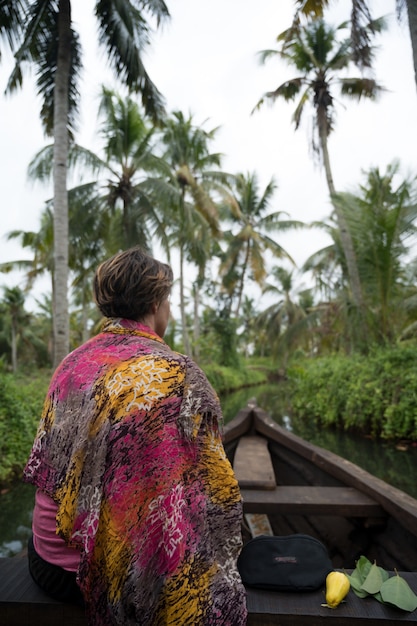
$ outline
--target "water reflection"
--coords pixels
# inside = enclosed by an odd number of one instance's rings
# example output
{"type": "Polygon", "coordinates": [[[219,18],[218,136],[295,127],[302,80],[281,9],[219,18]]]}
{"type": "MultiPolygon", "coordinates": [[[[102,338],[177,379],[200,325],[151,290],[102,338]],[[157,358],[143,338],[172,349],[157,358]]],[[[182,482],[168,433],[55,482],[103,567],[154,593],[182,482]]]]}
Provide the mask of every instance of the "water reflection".
{"type": "Polygon", "coordinates": [[[390,484],[417,498],[417,446],[410,446],[405,450],[398,450],[394,444],[372,440],[336,430],[320,428],[289,415],[285,386],[274,384],[245,389],[222,396],[221,401],[226,424],[251,398],[256,397],[257,404],[269,413],[277,423],[312,443],[329,450],[354,463],[390,484]]]}
{"type": "Polygon", "coordinates": [[[32,485],[17,482],[8,490],[0,494],[0,557],[9,557],[19,553],[26,548],[28,538],[31,532],[32,513],[34,502],[34,494],[35,490],[32,485]]]}

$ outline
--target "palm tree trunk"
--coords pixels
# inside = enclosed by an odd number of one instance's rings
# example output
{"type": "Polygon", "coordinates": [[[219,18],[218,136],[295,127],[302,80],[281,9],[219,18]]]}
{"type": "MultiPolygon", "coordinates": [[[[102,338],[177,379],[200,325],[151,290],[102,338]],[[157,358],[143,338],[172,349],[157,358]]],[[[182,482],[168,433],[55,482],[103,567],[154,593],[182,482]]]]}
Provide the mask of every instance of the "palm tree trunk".
{"type": "MultiPolygon", "coordinates": [[[[364,312],[364,304],[362,291],[353,243],[343,212],[336,204],[332,202],[339,227],[341,243],[345,257],[351,288],[353,302],[360,311],[364,312]]],[[[324,125],[320,125],[320,139],[323,161],[329,192],[332,200],[336,193],[336,190],[334,185],[328,150],[327,135],[324,125]]]]}
{"type": "Polygon", "coordinates": [[[238,294],[238,299],[235,312],[236,319],[239,315],[244,287],[244,283],[247,267],[249,262],[250,250],[250,242],[248,241],[247,243],[245,259],[243,265],[242,273],[241,275],[238,294]]]}
{"type": "Polygon", "coordinates": [[[16,374],[18,365],[17,360],[17,330],[16,326],[17,326],[16,322],[13,318],[12,320],[11,329],[11,350],[12,370],[14,374],[15,372],[16,374]]]}
{"type": "Polygon", "coordinates": [[[186,355],[191,356],[191,350],[188,331],[187,327],[187,323],[185,309],[184,281],[184,249],[182,243],[180,246],[180,305],[182,328],[182,333],[183,339],[184,351],[186,355]]]}
{"type": "Polygon", "coordinates": [[[199,362],[200,352],[199,344],[200,334],[200,320],[199,316],[200,300],[200,284],[198,280],[197,280],[193,287],[194,303],[194,315],[193,338],[194,345],[193,348],[194,352],[193,356],[197,363],[199,362]]]}
{"type": "Polygon", "coordinates": [[[59,0],[58,29],[58,55],[54,89],[54,148],[53,152],[54,196],[54,279],[55,283],[53,307],[54,331],[54,354],[53,363],[55,368],[69,351],[68,277],[68,206],[67,183],[68,131],[68,90],[71,60],[71,9],[70,0],[59,0]]]}
{"type": "Polygon", "coordinates": [[[406,0],[409,28],[412,47],[415,76],[416,88],[417,86],[417,4],[415,0],[406,0]]]}

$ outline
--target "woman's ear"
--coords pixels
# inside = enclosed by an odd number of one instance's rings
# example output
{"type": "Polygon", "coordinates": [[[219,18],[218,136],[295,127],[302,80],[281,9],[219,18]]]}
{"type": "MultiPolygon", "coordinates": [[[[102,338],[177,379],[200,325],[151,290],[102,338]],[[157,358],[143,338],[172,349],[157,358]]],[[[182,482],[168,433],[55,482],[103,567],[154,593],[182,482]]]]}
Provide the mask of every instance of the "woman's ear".
{"type": "Polygon", "coordinates": [[[159,308],[159,303],[156,303],[156,302],[152,304],[151,309],[152,314],[155,315],[157,312],[159,308]]]}

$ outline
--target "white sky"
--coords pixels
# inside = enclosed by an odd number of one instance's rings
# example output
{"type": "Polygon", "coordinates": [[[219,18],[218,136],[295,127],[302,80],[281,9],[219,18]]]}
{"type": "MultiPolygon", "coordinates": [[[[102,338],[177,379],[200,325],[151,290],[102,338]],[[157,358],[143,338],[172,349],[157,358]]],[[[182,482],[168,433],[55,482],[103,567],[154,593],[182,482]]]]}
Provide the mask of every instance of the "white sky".
{"type": "MultiPolygon", "coordinates": [[[[277,101],[273,106],[267,105],[251,116],[251,110],[265,91],[271,90],[296,73],[273,58],[263,66],[258,63],[257,54],[262,49],[275,48],[275,37],[291,24],[294,0],[166,0],[173,19],[153,38],[153,46],[145,55],[145,64],[151,77],[165,97],[168,111],[180,109],[186,115],[191,113],[196,124],[203,124],[206,131],[219,126],[218,138],[211,150],[224,153],[223,169],[232,172],[257,172],[263,189],[273,176],[279,186],[271,210],[287,211],[293,219],[308,221],[324,219],[331,213],[324,173],[313,164],[309,150],[310,121],[307,115],[301,128],[296,133],[291,122],[294,104],[277,101]]],[[[362,171],[378,165],[382,171],[393,160],[399,158],[404,176],[417,173],[417,95],[407,23],[398,25],[395,15],[395,0],[375,0],[370,3],[374,16],[389,15],[389,30],[379,37],[374,76],[388,89],[378,103],[348,101],[338,107],[336,127],[328,143],[336,188],[341,191],[355,190],[362,181],[362,171]]],[[[33,84],[28,76],[22,91],[0,99],[0,175],[1,191],[0,262],[31,257],[15,242],[8,242],[5,234],[14,229],[37,230],[44,201],[51,196],[51,190],[27,183],[26,168],[33,155],[45,145],[39,117],[40,101],[35,97],[33,84]]],[[[74,25],[79,30],[84,51],[84,67],[81,91],[81,121],[78,142],[92,149],[97,149],[97,95],[102,84],[118,88],[106,66],[106,58],[95,48],[96,34],[92,0],[72,0],[74,25]]],[[[279,241],[299,264],[327,243],[323,234],[315,231],[298,232],[280,237],[279,241]]],[[[351,0],[339,0],[326,18],[336,26],[349,17],[351,0]]],[[[3,93],[11,68],[5,54],[0,63],[0,88],[3,93]]],[[[0,275],[0,285],[21,283],[22,275],[0,275]]],[[[38,290],[45,291],[50,288],[48,282],[38,290]]]]}

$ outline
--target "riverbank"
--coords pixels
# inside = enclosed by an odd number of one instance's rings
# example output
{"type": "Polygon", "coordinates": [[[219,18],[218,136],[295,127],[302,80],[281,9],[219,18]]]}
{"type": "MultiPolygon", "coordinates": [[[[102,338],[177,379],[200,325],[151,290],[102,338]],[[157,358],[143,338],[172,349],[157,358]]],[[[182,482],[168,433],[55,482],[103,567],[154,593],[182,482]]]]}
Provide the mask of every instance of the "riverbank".
{"type": "Polygon", "coordinates": [[[314,424],[317,429],[333,428],[363,435],[374,439],[396,443],[405,441],[411,444],[417,442],[417,372],[416,368],[417,346],[413,344],[407,345],[398,344],[390,347],[376,348],[368,354],[333,355],[310,359],[297,360],[286,370],[290,387],[291,411],[305,421],[314,424]]]}
{"type": "MultiPolygon", "coordinates": [[[[417,373],[415,366],[417,355],[417,346],[410,345],[379,349],[368,355],[334,355],[310,359],[299,358],[292,361],[285,372],[285,385],[281,384],[284,378],[272,358],[242,358],[238,367],[226,367],[215,364],[200,364],[219,396],[241,389],[246,390],[272,381],[280,387],[280,394],[285,387],[288,410],[293,418],[310,425],[317,431],[336,430],[342,433],[348,432],[382,442],[386,441],[395,446],[411,447],[417,444],[417,373]]],[[[0,489],[20,474],[29,454],[33,442],[51,375],[49,370],[15,374],[0,373],[0,489]]],[[[236,413],[244,402],[236,408],[236,413]]]]}

